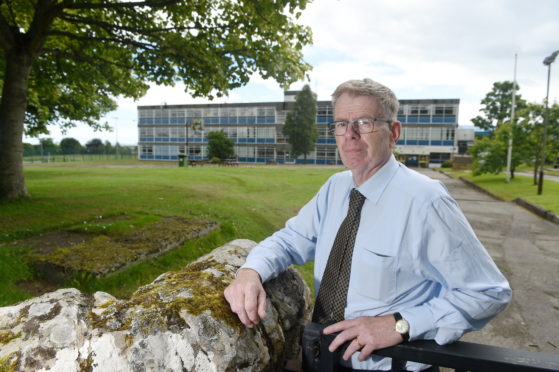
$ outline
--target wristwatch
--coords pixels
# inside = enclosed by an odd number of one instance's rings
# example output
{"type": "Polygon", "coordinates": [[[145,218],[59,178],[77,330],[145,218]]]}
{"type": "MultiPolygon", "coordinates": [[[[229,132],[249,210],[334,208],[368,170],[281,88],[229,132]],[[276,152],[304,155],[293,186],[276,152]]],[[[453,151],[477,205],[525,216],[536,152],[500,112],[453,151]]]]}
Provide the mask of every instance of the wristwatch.
{"type": "Polygon", "coordinates": [[[401,335],[402,335],[404,341],[408,341],[409,339],[409,332],[410,326],[407,320],[404,319],[399,312],[397,312],[393,314],[396,322],[395,325],[395,331],[401,335]]]}

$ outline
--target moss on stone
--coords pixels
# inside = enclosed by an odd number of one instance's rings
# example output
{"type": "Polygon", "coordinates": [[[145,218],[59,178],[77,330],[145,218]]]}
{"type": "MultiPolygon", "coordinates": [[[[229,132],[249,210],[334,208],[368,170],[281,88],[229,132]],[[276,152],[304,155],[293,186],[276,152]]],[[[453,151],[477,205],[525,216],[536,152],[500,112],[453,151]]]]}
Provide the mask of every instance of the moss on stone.
{"type": "Polygon", "coordinates": [[[6,331],[8,332],[0,332],[0,344],[6,344],[13,340],[14,339],[21,337],[21,332],[19,332],[16,334],[10,331],[6,331]]]}
{"type": "Polygon", "coordinates": [[[4,357],[0,358],[0,372],[14,372],[16,369],[18,363],[18,359],[17,355],[11,354],[4,357]]]}
{"type": "Polygon", "coordinates": [[[94,360],[92,355],[90,353],[87,358],[83,360],[79,363],[79,371],[82,372],[92,372],[93,370],[93,364],[94,360]]]}
{"type": "MultiPolygon", "coordinates": [[[[184,310],[195,316],[210,310],[213,317],[218,320],[223,321],[233,328],[241,329],[241,323],[231,310],[222,293],[232,279],[232,275],[227,272],[225,265],[219,263],[212,259],[208,259],[203,261],[194,263],[177,272],[167,273],[156,282],[141,288],[133,294],[130,300],[131,305],[138,305],[147,308],[157,308],[159,316],[166,319],[173,318],[180,318],[180,312],[184,310]],[[218,270],[224,274],[220,276],[216,275],[206,269],[218,270]]],[[[151,324],[156,320],[150,319],[151,324]]]]}
{"type": "Polygon", "coordinates": [[[107,308],[116,302],[117,301],[113,299],[109,299],[102,304],[96,307],[102,309],[104,308],[107,308]]]}
{"type": "Polygon", "coordinates": [[[91,323],[93,329],[106,329],[112,331],[121,331],[130,329],[130,319],[124,319],[124,315],[128,307],[124,301],[109,300],[98,308],[105,308],[105,310],[99,315],[92,311],[87,314],[86,317],[91,323]],[[107,307],[103,306],[107,304],[107,307]]]}

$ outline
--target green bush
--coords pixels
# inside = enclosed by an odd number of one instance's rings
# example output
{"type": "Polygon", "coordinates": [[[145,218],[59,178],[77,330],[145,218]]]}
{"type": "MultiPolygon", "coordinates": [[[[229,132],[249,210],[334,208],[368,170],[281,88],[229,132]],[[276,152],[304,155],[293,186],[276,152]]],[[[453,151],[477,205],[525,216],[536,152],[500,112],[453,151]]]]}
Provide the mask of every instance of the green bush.
{"type": "Polygon", "coordinates": [[[452,160],[444,160],[442,164],[441,165],[442,168],[452,168],[453,162],[452,164],[452,160]]]}

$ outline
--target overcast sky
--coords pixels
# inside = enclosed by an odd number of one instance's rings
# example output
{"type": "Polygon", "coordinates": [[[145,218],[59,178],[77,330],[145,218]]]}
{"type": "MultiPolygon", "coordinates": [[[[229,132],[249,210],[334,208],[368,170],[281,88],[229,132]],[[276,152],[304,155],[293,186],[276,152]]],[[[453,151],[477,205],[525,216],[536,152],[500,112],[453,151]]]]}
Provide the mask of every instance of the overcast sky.
{"type": "MultiPolygon", "coordinates": [[[[369,77],[391,87],[400,99],[442,98],[460,98],[459,125],[470,125],[470,119],[478,114],[480,102],[496,81],[512,80],[514,75],[514,55],[518,54],[517,79],[522,96],[529,101],[542,102],[546,94],[547,68],[542,62],[544,58],[559,48],[559,1],[553,0],[314,0],[303,13],[299,23],[312,27],[314,43],[304,49],[305,60],[313,66],[310,82],[297,82],[289,89],[299,89],[306,83],[317,93],[319,100],[328,100],[338,84],[349,79],[369,77]]],[[[129,99],[118,99],[119,108],[103,119],[116,128],[116,132],[94,132],[83,125],[62,134],[56,127],[49,127],[53,139],[58,142],[65,137],[74,137],[83,144],[95,137],[114,143],[117,138],[120,144],[137,144],[137,105],[204,103],[209,101],[202,99],[193,99],[184,93],[184,86],[178,85],[174,88],[153,86],[145,96],[136,102],[129,99]]],[[[283,101],[283,91],[277,83],[255,76],[247,86],[232,91],[227,98],[212,101],[218,103],[283,101]]],[[[550,93],[550,102],[559,101],[559,58],[552,66],[550,93]]],[[[26,137],[25,142],[37,142],[26,137]]]]}

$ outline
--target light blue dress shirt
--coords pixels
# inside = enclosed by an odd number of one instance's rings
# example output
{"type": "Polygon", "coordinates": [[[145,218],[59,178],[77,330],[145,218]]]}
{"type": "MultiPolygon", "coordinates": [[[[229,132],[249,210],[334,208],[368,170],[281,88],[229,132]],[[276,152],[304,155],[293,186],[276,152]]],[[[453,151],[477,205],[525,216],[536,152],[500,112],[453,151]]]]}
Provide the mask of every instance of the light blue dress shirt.
{"type": "MultiPolygon", "coordinates": [[[[362,316],[376,316],[399,312],[410,324],[410,340],[433,339],[440,344],[447,344],[456,340],[469,330],[479,329],[504,308],[511,298],[511,290],[508,283],[476,236],[456,202],[448,193],[443,184],[407,168],[393,157],[372,177],[357,188],[366,198],[362,211],[361,220],[354,247],[345,318],[350,319],[362,316]]],[[[260,243],[251,251],[243,267],[255,269],[264,281],[274,278],[291,264],[300,265],[314,259],[315,289],[317,293],[334,239],[340,225],[347,213],[350,190],[355,187],[350,170],[332,176],[296,216],[288,220],[285,227],[260,243]]],[[[357,361],[358,352],[352,356],[353,369],[390,369],[390,359],[373,356],[362,362],[357,361]]],[[[418,370],[426,367],[416,363],[408,363],[407,370],[418,370]]]]}

